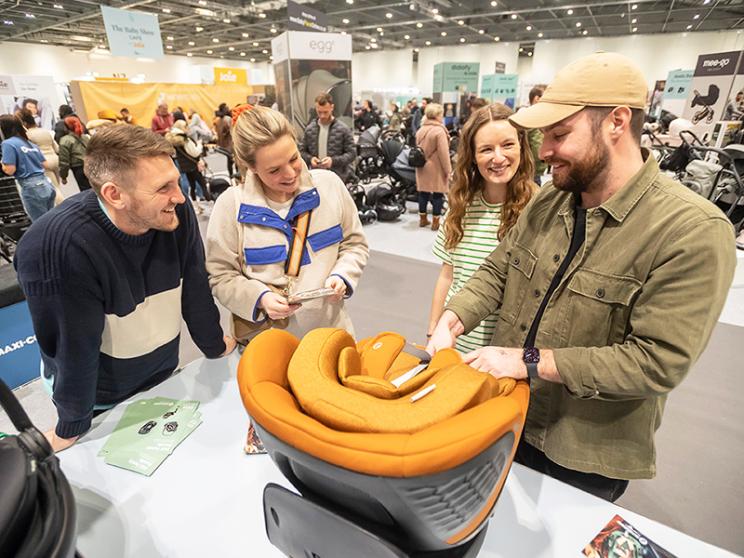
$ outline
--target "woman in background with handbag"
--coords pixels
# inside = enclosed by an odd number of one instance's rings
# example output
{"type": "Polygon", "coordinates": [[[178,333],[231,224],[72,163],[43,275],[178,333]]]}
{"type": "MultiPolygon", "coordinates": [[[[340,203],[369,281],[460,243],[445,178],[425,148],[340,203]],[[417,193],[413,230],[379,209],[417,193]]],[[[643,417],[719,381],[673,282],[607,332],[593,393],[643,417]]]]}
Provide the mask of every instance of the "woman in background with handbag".
{"type": "MultiPolygon", "coordinates": [[[[432,333],[450,297],[457,293],[515,224],[519,216],[537,190],[537,185],[533,182],[534,168],[527,132],[514,127],[508,119],[514,112],[501,103],[495,103],[472,112],[463,128],[458,148],[455,170],[449,197],[449,206],[443,226],[438,232],[432,252],[443,262],[433,295],[427,337],[432,333]]],[[[494,313],[488,316],[470,332],[457,338],[456,347],[460,352],[466,353],[490,344],[497,317],[494,313]]]]}
{"type": "Polygon", "coordinates": [[[443,106],[436,103],[427,103],[425,110],[425,119],[421,127],[416,134],[416,144],[423,152],[426,162],[422,167],[416,168],[416,185],[418,192],[418,197],[420,221],[419,226],[424,228],[430,224],[433,231],[438,230],[444,202],[444,195],[448,190],[448,183],[452,169],[449,152],[449,134],[443,123],[443,106]],[[432,222],[427,221],[427,208],[430,200],[432,205],[432,222]]]}
{"type": "Polygon", "coordinates": [[[333,172],[320,169],[309,171],[299,154],[293,128],[281,113],[261,106],[241,111],[234,118],[232,133],[236,161],[245,178],[241,186],[230,188],[217,199],[208,227],[206,242],[207,258],[206,262],[213,294],[233,315],[234,336],[244,344],[261,331],[270,327],[280,327],[299,337],[318,327],[346,328],[353,336],[353,328],[343,303],[355,289],[368,258],[368,248],[356,207],[344,184],[333,172]],[[330,295],[290,305],[288,296],[325,287],[331,289],[330,295]]]}
{"type": "Polygon", "coordinates": [[[61,138],[60,142],[59,159],[59,169],[63,184],[67,184],[67,177],[71,169],[80,190],[81,191],[86,190],[91,188],[90,183],[84,173],[84,159],[88,143],[90,136],[84,133],[84,128],[81,122],[77,116],[72,115],[65,117],[64,121],[69,133],[61,138]]]}

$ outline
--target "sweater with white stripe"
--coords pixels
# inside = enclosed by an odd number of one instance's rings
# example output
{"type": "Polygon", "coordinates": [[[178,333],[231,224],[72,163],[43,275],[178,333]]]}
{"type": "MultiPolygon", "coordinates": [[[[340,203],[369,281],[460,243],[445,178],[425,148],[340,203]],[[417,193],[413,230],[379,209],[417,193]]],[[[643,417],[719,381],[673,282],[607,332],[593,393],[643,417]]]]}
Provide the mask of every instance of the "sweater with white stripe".
{"type": "Polygon", "coordinates": [[[134,237],[121,231],[105,215],[94,192],[89,190],[70,198],[35,222],[19,243],[15,260],[19,281],[26,295],[46,374],[54,377],[53,399],[58,412],[57,435],[64,438],[80,435],[90,428],[94,404],[104,405],[116,403],[167,378],[178,367],[180,323],[183,318],[196,345],[209,358],[219,357],[225,349],[218,311],[210,292],[204,261],[204,251],[194,211],[188,203],[179,205],[176,210],[180,223],[174,232],[152,231],[134,237]]]}

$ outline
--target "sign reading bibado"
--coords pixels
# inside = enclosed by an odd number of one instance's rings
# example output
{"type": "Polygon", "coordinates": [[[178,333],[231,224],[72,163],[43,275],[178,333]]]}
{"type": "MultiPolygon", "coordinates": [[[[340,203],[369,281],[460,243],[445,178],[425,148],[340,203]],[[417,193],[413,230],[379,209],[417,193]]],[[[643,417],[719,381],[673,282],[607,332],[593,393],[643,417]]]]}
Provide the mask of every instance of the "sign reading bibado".
{"type": "Polygon", "coordinates": [[[162,43],[157,15],[130,10],[119,9],[106,6],[101,6],[104,23],[111,53],[115,56],[120,56],[154,58],[159,58],[163,57],[162,43]]]}
{"type": "Polygon", "coordinates": [[[327,16],[324,13],[292,1],[288,0],[287,6],[288,16],[288,29],[296,31],[305,31],[328,32],[327,16]]]}

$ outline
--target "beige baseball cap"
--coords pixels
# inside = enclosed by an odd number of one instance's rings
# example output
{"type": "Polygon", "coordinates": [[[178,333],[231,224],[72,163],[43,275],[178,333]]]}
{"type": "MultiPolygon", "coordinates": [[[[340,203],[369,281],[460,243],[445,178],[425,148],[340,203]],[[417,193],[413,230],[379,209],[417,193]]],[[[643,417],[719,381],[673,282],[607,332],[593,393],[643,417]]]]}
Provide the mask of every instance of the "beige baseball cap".
{"type": "Polygon", "coordinates": [[[636,64],[628,58],[620,54],[608,52],[597,52],[574,61],[561,69],[547,88],[538,103],[518,111],[509,120],[518,126],[529,129],[548,127],[578,112],[587,106],[609,107],[624,106],[641,109],[646,108],[647,84],[644,76],[636,64]]]}

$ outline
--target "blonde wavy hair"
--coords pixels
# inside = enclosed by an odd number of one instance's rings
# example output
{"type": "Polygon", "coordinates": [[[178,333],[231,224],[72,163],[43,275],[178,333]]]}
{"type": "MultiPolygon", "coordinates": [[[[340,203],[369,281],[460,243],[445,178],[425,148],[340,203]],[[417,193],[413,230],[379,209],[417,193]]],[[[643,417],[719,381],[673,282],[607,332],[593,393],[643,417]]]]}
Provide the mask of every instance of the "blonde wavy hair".
{"type": "Polygon", "coordinates": [[[234,154],[238,167],[242,170],[255,165],[255,156],[258,149],[274,143],[286,134],[296,141],[296,135],[293,127],[284,115],[279,112],[266,107],[257,106],[240,113],[232,128],[232,134],[234,154]]]}
{"type": "MultiPolygon", "coordinates": [[[[475,135],[482,126],[493,121],[507,120],[514,112],[508,107],[499,103],[493,103],[478,110],[471,114],[462,130],[457,152],[453,181],[448,196],[449,207],[445,220],[445,247],[451,251],[460,241],[463,236],[462,222],[466,209],[484,189],[484,181],[475,163],[475,135]]],[[[538,189],[533,179],[535,168],[526,131],[517,129],[520,152],[520,160],[516,173],[508,184],[506,198],[502,208],[501,223],[497,233],[498,240],[502,240],[515,223],[521,212],[538,189]]]]}

